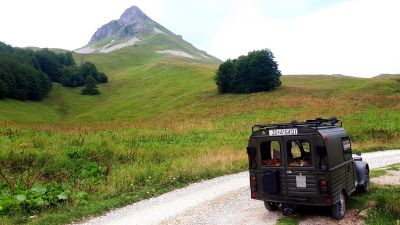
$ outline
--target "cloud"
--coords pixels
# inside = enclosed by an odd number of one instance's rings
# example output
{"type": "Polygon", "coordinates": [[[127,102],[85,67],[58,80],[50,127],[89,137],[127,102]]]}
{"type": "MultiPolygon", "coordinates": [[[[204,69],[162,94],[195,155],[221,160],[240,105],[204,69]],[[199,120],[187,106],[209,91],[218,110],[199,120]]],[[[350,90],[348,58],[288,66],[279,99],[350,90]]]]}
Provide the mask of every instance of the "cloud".
{"type": "Polygon", "coordinates": [[[225,24],[214,37],[207,51],[223,59],[236,57],[255,49],[270,48],[276,56],[283,74],[344,74],[360,76],[371,76],[383,73],[400,73],[400,61],[397,55],[400,50],[399,40],[400,32],[397,28],[397,23],[400,19],[400,15],[396,11],[400,5],[399,1],[386,1],[356,0],[327,8],[305,16],[292,19],[284,19],[274,20],[265,16],[259,8],[262,4],[239,8],[238,13],[225,24]]]}

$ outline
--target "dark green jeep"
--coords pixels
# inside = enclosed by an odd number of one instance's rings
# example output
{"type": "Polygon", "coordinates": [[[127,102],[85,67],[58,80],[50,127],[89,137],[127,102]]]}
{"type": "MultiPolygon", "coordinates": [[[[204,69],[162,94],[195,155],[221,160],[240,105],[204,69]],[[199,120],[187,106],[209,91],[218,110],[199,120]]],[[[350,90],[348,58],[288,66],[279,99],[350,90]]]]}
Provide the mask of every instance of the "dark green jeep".
{"type": "Polygon", "coordinates": [[[357,190],[364,192],[369,192],[369,166],[359,155],[353,159],[350,139],[343,128],[337,125],[340,121],[336,118],[326,119],[318,119],[301,122],[293,121],[287,124],[274,124],[254,125],[247,149],[249,163],[251,198],[264,201],[265,207],[271,211],[279,209],[286,215],[292,213],[296,205],[330,206],[334,219],[344,218],[346,205],[346,198],[357,190]]]}

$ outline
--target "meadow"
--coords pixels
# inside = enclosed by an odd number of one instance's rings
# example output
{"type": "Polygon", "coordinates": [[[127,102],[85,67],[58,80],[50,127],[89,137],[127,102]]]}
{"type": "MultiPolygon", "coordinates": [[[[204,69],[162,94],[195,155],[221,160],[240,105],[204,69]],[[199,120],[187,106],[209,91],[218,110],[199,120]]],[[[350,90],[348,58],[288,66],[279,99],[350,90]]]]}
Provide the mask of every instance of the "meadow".
{"type": "Polygon", "coordinates": [[[31,224],[61,224],[154,196],[199,180],[241,171],[247,168],[246,144],[253,124],[287,122],[295,118],[299,120],[335,116],[343,120],[343,126],[349,133],[355,151],[369,151],[400,148],[400,96],[395,82],[390,78],[368,79],[348,77],[320,76],[284,76],[282,88],[266,93],[218,95],[212,77],[218,65],[157,55],[146,57],[146,51],[139,46],[136,52],[123,49],[115,54],[75,56],[79,62],[84,57],[95,63],[110,76],[110,83],[99,85],[101,96],[80,96],[80,90],[55,86],[49,96],[41,102],[22,102],[11,100],[0,100],[0,164],[1,168],[0,181],[0,224],[26,223],[31,224]]]}

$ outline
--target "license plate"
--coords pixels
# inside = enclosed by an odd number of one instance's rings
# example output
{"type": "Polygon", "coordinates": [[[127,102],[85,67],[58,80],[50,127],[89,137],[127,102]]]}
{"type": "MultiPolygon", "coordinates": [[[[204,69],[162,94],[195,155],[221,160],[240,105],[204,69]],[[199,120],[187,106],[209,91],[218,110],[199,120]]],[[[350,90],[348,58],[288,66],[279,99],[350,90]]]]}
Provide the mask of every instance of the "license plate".
{"type": "Polygon", "coordinates": [[[276,136],[293,135],[297,135],[298,133],[297,128],[293,128],[295,129],[279,129],[269,130],[269,136],[276,136]]]}
{"type": "Polygon", "coordinates": [[[300,175],[296,176],[296,187],[305,188],[306,188],[306,176],[298,176],[300,175]]]}

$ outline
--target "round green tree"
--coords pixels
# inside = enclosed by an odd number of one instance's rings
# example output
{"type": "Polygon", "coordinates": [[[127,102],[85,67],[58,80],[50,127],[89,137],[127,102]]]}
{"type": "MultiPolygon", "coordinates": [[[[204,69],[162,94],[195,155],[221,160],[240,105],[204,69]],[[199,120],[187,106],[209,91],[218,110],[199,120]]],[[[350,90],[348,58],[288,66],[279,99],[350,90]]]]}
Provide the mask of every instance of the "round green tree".
{"type": "Polygon", "coordinates": [[[237,59],[231,60],[230,59],[220,65],[215,75],[214,79],[217,85],[219,93],[247,93],[273,90],[281,85],[281,73],[278,67],[278,63],[275,61],[273,53],[268,49],[256,51],[251,52],[246,56],[241,56],[237,59]]]}

